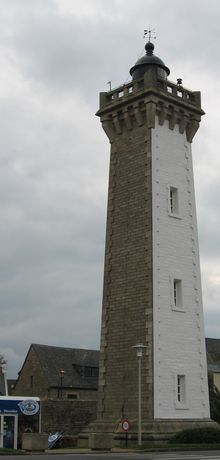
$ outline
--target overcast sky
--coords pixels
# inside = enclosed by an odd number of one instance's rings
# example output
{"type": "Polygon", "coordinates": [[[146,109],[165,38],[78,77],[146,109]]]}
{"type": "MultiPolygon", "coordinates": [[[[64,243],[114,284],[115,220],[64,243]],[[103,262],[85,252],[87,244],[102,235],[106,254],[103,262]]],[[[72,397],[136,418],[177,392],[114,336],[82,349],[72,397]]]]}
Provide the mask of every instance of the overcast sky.
{"type": "Polygon", "coordinates": [[[31,342],[61,346],[99,348],[106,208],[109,156],[109,143],[95,114],[98,107],[98,93],[108,89],[107,83],[110,79],[115,87],[129,80],[129,69],[144,52],[143,30],[150,25],[156,29],[155,52],[170,69],[170,80],[183,79],[183,85],[192,90],[201,90],[203,107],[206,113],[193,143],[194,166],[199,232],[206,336],[220,338],[220,185],[219,178],[220,164],[219,137],[220,77],[219,40],[220,0],[186,0],[182,3],[171,0],[80,0],[0,0],[0,247],[0,353],[4,354],[8,362],[8,376],[16,377],[31,342]]]}

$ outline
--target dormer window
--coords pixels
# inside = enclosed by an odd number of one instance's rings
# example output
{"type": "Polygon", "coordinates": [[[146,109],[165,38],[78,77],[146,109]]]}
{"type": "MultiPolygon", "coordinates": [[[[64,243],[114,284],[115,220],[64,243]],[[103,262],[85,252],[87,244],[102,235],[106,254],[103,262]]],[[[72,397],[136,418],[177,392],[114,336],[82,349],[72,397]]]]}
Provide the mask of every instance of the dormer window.
{"type": "Polygon", "coordinates": [[[86,366],[84,368],[84,373],[85,377],[97,377],[98,375],[98,369],[99,371],[98,367],[94,367],[86,366]]]}
{"type": "Polygon", "coordinates": [[[73,365],[73,366],[79,374],[83,377],[98,377],[99,369],[98,367],[88,366],[77,365],[73,365]]]}

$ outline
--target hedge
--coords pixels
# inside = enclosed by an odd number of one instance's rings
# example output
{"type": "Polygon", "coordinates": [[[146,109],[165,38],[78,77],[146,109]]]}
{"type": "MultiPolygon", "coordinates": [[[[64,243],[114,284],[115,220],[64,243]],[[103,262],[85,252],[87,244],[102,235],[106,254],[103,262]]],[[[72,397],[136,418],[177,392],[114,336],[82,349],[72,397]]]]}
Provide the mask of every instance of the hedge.
{"type": "Polygon", "coordinates": [[[170,443],[192,443],[190,444],[199,443],[220,443],[220,428],[208,427],[203,427],[201,428],[197,428],[182,430],[184,431],[179,432],[170,439],[170,443]]]}

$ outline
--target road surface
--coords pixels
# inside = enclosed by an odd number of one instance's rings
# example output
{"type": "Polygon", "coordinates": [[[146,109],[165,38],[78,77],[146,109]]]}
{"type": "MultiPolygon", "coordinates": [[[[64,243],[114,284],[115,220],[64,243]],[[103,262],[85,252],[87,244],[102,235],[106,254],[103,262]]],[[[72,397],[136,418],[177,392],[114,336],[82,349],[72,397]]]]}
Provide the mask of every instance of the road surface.
{"type": "Polygon", "coordinates": [[[31,457],[35,460],[97,460],[139,460],[196,460],[220,460],[220,451],[194,451],[192,452],[156,452],[134,453],[130,452],[126,453],[97,453],[97,452],[86,454],[73,453],[65,454],[60,454],[56,453],[52,454],[35,454],[24,455],[15,456],[17,455],[9,456],[1,455],[0,460],[11,460],[15,459],[20,460],[27,460],[31,457]]]}

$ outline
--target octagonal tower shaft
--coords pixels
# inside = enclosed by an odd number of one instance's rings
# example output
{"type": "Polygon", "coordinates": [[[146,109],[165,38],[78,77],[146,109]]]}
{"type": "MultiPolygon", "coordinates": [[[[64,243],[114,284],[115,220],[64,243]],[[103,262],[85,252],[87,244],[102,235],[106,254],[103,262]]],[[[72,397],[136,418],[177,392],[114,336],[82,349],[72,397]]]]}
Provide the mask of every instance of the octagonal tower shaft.
{"type": "Polygon", "coordinates": [[[100,93],[100,108],[97,113],[111,144],[104,280],[101,341],[98,420],[114,423],[124,417],[137,421],[138,396],[137,391],[137,359],[133,346],[140,342],[147,347],[142,362],[142,414],[145,421],[160,419],[209,419],[209,410],[206,361],[197,229],[191,153],[191,142],[198,128],[203,112],[200,103],[200,93],[189,91],[164,79],[152,68],[141,78],[107,93],[100,93]]]}

